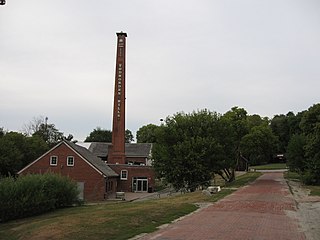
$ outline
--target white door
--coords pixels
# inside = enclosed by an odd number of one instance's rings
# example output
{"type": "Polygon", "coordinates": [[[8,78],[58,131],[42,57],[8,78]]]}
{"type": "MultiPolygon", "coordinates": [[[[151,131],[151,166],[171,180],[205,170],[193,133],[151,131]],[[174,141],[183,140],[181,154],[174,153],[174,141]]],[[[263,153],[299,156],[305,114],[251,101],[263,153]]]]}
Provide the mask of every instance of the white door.
{"type": "Polygon", "coordinates": [[[84,200],[84,182],[77,182],[77,184],[79,192],[78,198],[81,200],[84,200]]]}

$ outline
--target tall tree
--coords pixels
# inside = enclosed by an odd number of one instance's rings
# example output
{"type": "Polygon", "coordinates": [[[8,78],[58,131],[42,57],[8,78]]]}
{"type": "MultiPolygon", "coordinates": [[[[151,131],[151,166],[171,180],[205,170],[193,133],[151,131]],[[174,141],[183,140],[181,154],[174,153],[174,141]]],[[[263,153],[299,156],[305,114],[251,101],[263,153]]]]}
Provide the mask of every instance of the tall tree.
{"type": "Polygon", "coordinates": [[[16,172],[43,154],[48,148],[47,144],[39,136],[35,136],[29,137],[17,132],[9,132],[3,135],[0,139],[0,175],[6,175],[4,176],[12,175],[16,174],[16,172]]]}
{"type": "Polygon", "coordinates": [[[278,145],[278,149],[280,153],[286,153],[287,151],[287,147],[291,137],[296,134],[301,134],[301,130],[299,126],[303,113],[299,113],[296,115],[292,112],[288,112],[286,115],[282,114],[274,116],[270,123],[270,126],[274,134],[278,137],[279,141],[278,145]]]}
{"type": "Polygon", "coordinates": [[[125,134],[125,142],[127,143],[131,143],[134,139],[134,137],[132,133],[129,129],[126,129],[125,134]]]}
{"type": "Polygon", "coordinates": [[[49,147],[53,147],[55,145],[60,141],[64,139],[73,138],[73,137],[70,133],[68,137],[64,136],[63,132],[61,132],[56,128],[55,124],[49,123],[48,124],[48,119],[47,117],[39,116],[41,117],[36,117],[31,121],[27,124],[24,125],[24,127],[23,131],[25,135],[30,136],[38,136],[41,138],[47,143],[49,147]]]}
{"type": "Polygon", "coordinates": [[[221,116],[217,113],[206,110],[201,110],[190,114],[178,113],[171,117],[167,117],[164,125],[160,126],[157,132],[156,141],[153,153],[154,159],[154,166],[157,172],[160,176],[164,177],[177,188],[186,187],[193,191],[198,185],[204,185],[211,180],[213,172],[227,177],[223,174],[230,166],[230,162],[225,151],[230,141],[228,130],[223,122],[218,121],[221,116]]]}
{"type": "Polygon", "coordinates": [[[269,123],[269,122],[268,118],[261,118],[259,115],[255,114],[253,115],[248,115],[247,118],[248,128],[249,130],[253,128],[254,127],[255,127],[263,125],[268,125],[269,123]]]}
{"type": "Polygon", "coordinates": [[[315,104],[306,111],[303,116],[301,121],[300,126],[306,138],[305,151],[306,155],[306,168],[304,174],[304,179],[306,183],[311,184],[320,184],[320,104],[315,104]]]}
{"type": "Polygon", "coordinates": [[[32,136],[38,136],[44,140],[48,145],[50,147],[52,147],[62,140],[64,139],[64,137],[63,133],[58,130],[55,126],[54,124],[50,124],[44,123],[45,124],[41,124],[38,131],[34,132],[32,136]]]}
{"type": "Polygon", "coordinates": [[[261,125],[252,128],[248,134],[243,137],[240,144],[240,148],[242,155],[249,159],[249,165],[257,165],[261,164],[268,163],[272,160],[273,156],[276,152],[277,144],[278,139],[273,133],[271,129],[268,125],[261,125]]]}
{"type": "Polygon", "coordinates": [[[247,111],[244,109],[236,106],[231,108],[231,110],[227,112],[222,116],[221,120],[224,124],[228,130],[228,134],[230,143],[226,147],[226,153],[228,157],[229,168],[225,169],[227,175],[230,180],[228,181],[233,181],[235,178],[235,169],[239,160],[241,154],[240,149],[240,143],[242,139],[249,131],[249,127],[247,117],[247,111]]]}
{"type": "Polygon", "coordinates": [[[149,124],[145,126],[143,126],[137,131],[136,138],[138,143],[154,143],[156,142],[157,132],[159,128],[159,126],[153,124],[149,124]]]}
{"type": "Polygon", "coordinates": [[[105,130],[99,127],[97,127],[97,128],[93,130],[85,140],[85,142],[107,142],[111,143],[112,141],[112,134],[111,130],[105,130]]]}
{"type": "Polygon", "coordinates": [[[286,153],[287,160],[287,164],[290,170],[296,172],[300,173],[300,174],[305,171],[306,166],[305,149],[306,139],[304,135],[302,134],[296,134],[298,135],[293,135],[290,140],[287,149],[287,155],[286,153]]]}

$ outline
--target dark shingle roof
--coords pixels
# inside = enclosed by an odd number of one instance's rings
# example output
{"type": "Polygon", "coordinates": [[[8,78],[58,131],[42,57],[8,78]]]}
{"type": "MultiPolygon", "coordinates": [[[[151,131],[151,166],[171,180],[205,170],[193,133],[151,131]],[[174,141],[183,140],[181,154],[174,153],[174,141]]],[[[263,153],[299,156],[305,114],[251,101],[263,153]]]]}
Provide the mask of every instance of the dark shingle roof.
{"type": "Polygon", "coordinates": [[[96,156],[100,157],[104,157],[108,155],[108,150],[109,146],[113,145],[110,143],[96,142],[92,142],[90,145],[89,149],[88,150],[93,154],[96,156]]]}
{"type": "Polygon", "coordinates": [[[81,146],[80,146],[68,141],[64,141],[64,142],[79,154],[89,162],[96,168],[104,174],[105,176],[110,177],[115,177],[119,175],[115,172],[106,164],[99,158],[92,153],[87,149],[81,146]]]}
{"type": "Polygon", "coordinates": [[[151,155],[152,144],[150,143],[136,143],[134,144],[126,144],[125,149],[125,153],[127,157],[147,157],[151,155]]]}
{"type": "MultiPolygon", "coordinates": [[[[126,143],[125,146],[125,153],[126,157],[149,157],[151,154],[152,144],[150,143],[126,143]]],[[[110,143],[96,142],[92,142],[89,147],[88,150],[96,156],[100,157],[104,157],[108,155],[108,147],[112,144],[110,143]]]]}

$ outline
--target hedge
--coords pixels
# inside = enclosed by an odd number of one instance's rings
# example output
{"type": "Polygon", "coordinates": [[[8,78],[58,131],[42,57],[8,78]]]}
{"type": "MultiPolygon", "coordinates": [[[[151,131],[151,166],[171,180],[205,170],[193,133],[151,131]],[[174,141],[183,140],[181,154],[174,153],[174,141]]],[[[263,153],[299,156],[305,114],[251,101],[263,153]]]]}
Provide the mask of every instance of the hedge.
{"type": "Polygon", "coordinates": [[[0,179],[0,221],[2,222],[14,219],[36,215],[59,208],[73,205],[79,202],[78,196],[79,192],[76,183],[69,178],[56,174],[48,173],[46,174],[36,174],[21,176],[16,179],[12,177],[9,177],[0,179]]]}

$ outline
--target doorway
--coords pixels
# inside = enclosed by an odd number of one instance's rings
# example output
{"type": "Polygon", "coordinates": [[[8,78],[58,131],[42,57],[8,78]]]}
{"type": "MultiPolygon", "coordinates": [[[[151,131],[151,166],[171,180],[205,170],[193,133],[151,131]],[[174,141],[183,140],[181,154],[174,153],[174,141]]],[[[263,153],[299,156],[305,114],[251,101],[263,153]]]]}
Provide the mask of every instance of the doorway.
{"type": "Polygon", "coordinates": [[[133,177],[133,182],[132,180],[133,187],[132,185],[133,192],[147,192],[148,190],[148,178],[146,177],[133,177]]]}

